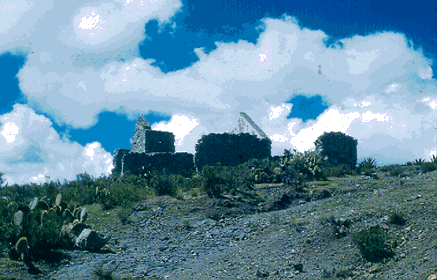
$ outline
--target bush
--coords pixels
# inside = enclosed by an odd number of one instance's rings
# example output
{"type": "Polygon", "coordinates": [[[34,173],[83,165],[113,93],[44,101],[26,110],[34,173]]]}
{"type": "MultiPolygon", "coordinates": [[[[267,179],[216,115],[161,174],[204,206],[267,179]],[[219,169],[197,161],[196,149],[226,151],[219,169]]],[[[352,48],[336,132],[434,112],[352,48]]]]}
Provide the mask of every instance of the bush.
{"type": "Polygon", "coordinates": [[[124,225],[128,222],[130,214],[132,213],[132,210],[129,208],[122,208],[117,211],[117,215],[121,223],[124,225]]]}
{"type": "Polygon", "coordinates": [[[368,229],[366,229],[356,232],[352,235],[352,239],[353,243],[357,246],[363,258],[370,262],[377,262],[381,261],[386,258],[394,257],[394,253],[385,243],[386,235],[385,237],[384,229],[378,226],[373,226],[368,229]]]}
{"type": "Polygon", "coordinates": [[[345,164],[341,164],[337,166],[329,165],[324,168],[325,172],[327,177],[343,177],[347,174],[353,174],[354,172],[349,165],[345,164]]]}
{"type": "Polygon", "coordinates": [[[202,172],[202,176],[204,179],[203,189],[209,197],[220,197],[222,192],[225,190],[225,180],[219,176],[219,175],[215,167],[211,166],[204,166],[202,172]]]}
{"type": "Polygon", "coordinates": [[[129,174],[125,174],[124,176],[120,178],[116,181],[113,181],[110,185],[98,190],[94,189],[94,192],[97,193],[99,203],[101,204],[102,208],[106,210],[111,209],[117,206],[125,206],[131,203],[139,201],[151,196],[151,190],[147,186],[145,180],[140,178],[137,176],[129,174]]]}
{"type": "Polygon", "coordinates": [[[425,162],[420,165],[420,169],[423,174],[436,170],[437,170],[437,164],[432,162],[425,162]]]}
{"type": "Polygon", "coordinates": [[[391,224],[404,225],[406,224],[406,220],[404,218],[404,214],[400,212],[390,212],[389,215],[389,223],[391,224]]]}
{"type": "Polygon", "coordinates": [[[402,174],[403,172],[402,168],[398,165],[394,165],[396,166],[393,166],[389,169],[387,170],[390,172],[390,176],[394,176],[396,177],[402,174]]]}
{"type": "Polygon", "coordinates": [[[164,195],[168,195],[173,197],[177,197],[178,181],[177,176],[175,175],[166,174],[166,173],[162,174],[158,172],[154,171],[151,176],[150,183],[151,187],[155,190],[156,195],[160,196],[164,195]]]}

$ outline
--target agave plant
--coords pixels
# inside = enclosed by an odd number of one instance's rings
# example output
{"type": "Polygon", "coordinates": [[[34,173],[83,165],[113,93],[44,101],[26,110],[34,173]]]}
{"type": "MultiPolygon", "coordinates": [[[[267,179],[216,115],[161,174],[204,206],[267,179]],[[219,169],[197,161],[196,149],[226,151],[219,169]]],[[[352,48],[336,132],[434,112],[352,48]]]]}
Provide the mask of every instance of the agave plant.
{"type": "Polygon", "coordinates": [[[362,169],[372,169],[376,168],[375,159],[373,159],[370,157],[369,157],[365,159],[359,164],[359,168],[362,169]]]}
{"type": "Polygon", "coordinates": [[[432,155],[431,160],[431,162],[435,163],[436,165],[437,163],[437,157],[434,155],[432,155]]]}
{"type": "Polygon", "coordinates": [[[424,159],[420,158],[418,160],[417,158],[414,162],[415,165],[421,165],[426,162],[424,159]]]}

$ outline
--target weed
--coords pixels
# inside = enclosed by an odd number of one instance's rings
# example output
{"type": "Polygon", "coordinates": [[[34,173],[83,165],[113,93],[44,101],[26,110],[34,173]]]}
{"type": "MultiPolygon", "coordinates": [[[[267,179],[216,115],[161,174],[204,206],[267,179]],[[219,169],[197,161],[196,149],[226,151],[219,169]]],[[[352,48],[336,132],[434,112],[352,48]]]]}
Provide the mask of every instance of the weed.
{"type": "Polygon", "coordinates": [[[112,274],[112,272],[110,271],[105,271],[103,268],[103,266],[98,266],[100,267],[97,267],[93,274],[99,280],[114,280],[115,278],[112,274]]]}
{"type": "Polygon", "coordinates": [[[122,224],[124,225],[128,223],[129,217],[132,212],[129,208],[122,208],[117,211],[117,215],[122,224]]]}
{"type": "Polygon", "coordinates": [[[400,212],[390,212],[388,216],[389,216],[389,223],[392,224],[401,225],[405,225],[406,223],[406,221],[404,217],[404,214],[400,212]]]}
{"type": "Polygon", "coordinates": [[[433,162],[425,162],[420,165],[421,172],[424,174],[432,171],[437,170],[437,164],[433,162]]]}
{"type": "Polygon", "coordinates": [[[379,262],[386,258],[394,257],[394,253],[385,243],[386,236],[385,235],[384,229],[378,226],[372,226],[372,227],[353,233],[352,238],[353,243],[357,246],[363,258],[370,262],[379,262]]]}

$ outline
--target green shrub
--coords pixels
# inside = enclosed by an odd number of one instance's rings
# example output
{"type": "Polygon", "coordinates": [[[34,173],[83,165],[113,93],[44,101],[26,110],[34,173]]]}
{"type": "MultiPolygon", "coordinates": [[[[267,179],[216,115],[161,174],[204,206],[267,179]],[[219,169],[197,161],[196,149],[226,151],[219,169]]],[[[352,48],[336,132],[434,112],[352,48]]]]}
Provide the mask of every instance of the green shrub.
{"type": "Polygon", "coordinates": [[[357,246],[363,258],[370,262],[378,262],[384,260],[382,259],[393,257],[394,253],[385,243],[386,238],[385,234],[384,229],[378,226],[373,226],[371,227],[352,234],[352,239],[353,243],[357,246]]]}
{"type": "Polygon", "coordinates": [[[150,181],[150,185],[155,191],[156,195],[160,196],[164,195],[168,195],[174,197],[178,196],[177,195],[178,183],[178,178],[174,175],[166,174],[162,174],[158,172],[154,171],[151,176],[150,181]]]}
{"type": "Polygon", "coordinates": [[[406,223],[406,221],[404,217],[404,214],[400,212],[390,212],[388,216],[389,218],[389,222],[390,224],[405,225],[406,223]]]}
{"type": "Polygon", "coordinates": [[[202,172],[202,177],[204,178],[203,189],[209,197],[220,197],[222,193],[225,189],[226,188],[224,179],[220,177],[216,169],[220,168],[220,166],[204,166],[202,172]]]}
{"type": "Polygon", "coordinates": [[[415,159],[414,164],[414,165],[418,165],[419,166],[426,162],[424,159],[420,158],[419,159],[415,159]]]}
{"type": "Polygon", "coordinates": [[[402,168],[398,165],[394,165],[396,166],[392,166],[387,170],[390,172],[390,176],[392,176],[396,177],[402,174],[403,172],[402,168]]]}
{"type": "Polygon", "coordinates": [[[124,176],[113,182],[107,187],[100,189],[96,192],[95,188],[93,193],[97,193],[98,199],[103,209],[111,209],[117,206],[122,206],[129,205],[130,203],[139,201],[148,197],[151,195],[151,191],[146,185],[145,179],[142,179],[137,176],[129,174],[125,174],[124,176]]]}
{"type": "Polygon", "coordinates": [[[420,165],[420,169],[423,174],[436,170],[437,170],[437,164],[433,162],[425,162],[420,165]]]}
{"type": "Polygon", "coordinates": [[[324,168],[326,176],[329,177],[343,177],[347,174],[352,174],[354,173],[350,166],[346,164],[341,164],[337,166],[329,165],[328,165],[324,168]]]}
{"type": "Polygon", "coordinates": [[[129,208],[121,208],[117,211],[117,215],[121,223],[124,225],[128,222],[129,218],[130,214],[131,216],[132,210],[129,208]]]}
{"type": "Polygon", "coordinates": [[[94,276],[99,280],[114,280],[117,279],[113,276],[112,271],[106,270],[103,269],[103,265],[99,265],[93,273],[94,276]]]}

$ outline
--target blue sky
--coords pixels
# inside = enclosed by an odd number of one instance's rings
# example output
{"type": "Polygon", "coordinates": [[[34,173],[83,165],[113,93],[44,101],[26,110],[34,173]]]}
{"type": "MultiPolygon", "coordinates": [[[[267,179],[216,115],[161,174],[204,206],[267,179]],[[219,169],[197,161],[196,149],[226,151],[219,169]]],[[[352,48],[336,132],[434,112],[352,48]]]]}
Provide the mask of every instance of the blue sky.
{"type": "Polygon", "coordinates": [[[0,2],[0,77],[1,81],[0,96],[0,170],[9,183],[44,182],[47,178],[72,180],[79,173],[86,172],[96,177],[110,173],[113,153],[116,148],[129,149],[137,116],[145,116],[154,129],[173,132],[176,137],[176,151],[194,152],[194,146],[202,134],[227,132],[232,129],[239,112],[246,112],[272,140],[272,155],[281,155],[284,149],[311,150],[317,137],[327,131],[341,131],[358,139],[358,158],[374,157],[379,164],[402,163],[437,154],[437,91],[436,87],[437,19],[437,6],[421,0],[410,3],[385,1],[210,1],[188,0],[143,1],[129,0],[97,1],[7,1],[0,2]]]}

